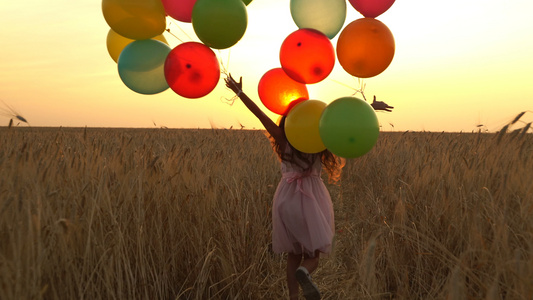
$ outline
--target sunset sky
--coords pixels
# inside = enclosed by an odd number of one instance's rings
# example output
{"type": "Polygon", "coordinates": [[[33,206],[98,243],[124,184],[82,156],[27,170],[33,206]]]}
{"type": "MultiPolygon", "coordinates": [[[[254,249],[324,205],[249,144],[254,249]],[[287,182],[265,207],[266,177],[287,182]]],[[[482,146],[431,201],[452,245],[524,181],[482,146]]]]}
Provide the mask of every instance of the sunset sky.
{"type": "MultiPolygon", "coordinates": [[[[395,107],[392,113],[378,112],[378,118],[384,131],[473,131],[478,124],[491,131],[498,130],[522,111],[533,110],[533,1],[523,0],[498,1],[492,0],[450,1],[396,0],[393,6],[378,19],[388,26],[395,38],[396,52],[391,65],[380,75],[364,80],[367,99],[373,96],[395,107]]],[[[221,81],[213,92],[201,99],[185,99],[169,90],[156,95],[141,95],[130,90],[120,80],[116,64],[107,53],[106,38],[109,28],[103,17],[100,0],[54,1],[29,0],[25,1],[4,1],[0,7],[0,100],[0,106],[5,110],[7,104],[28,120],[31,126],[96,127],[112,127],[227,128],[231,127],[263,128],[239,101],[230,106],[227,100],[234,96],[221,81]]],[[[248,7],[248,27],[242,40],[229,49],[215,52],[235,77],[243,76],[244,90],[264,109],[257,95],[257,82],[266,71],[279,67],[279,48],[286,36],[297,29],[290,15],[289,0],[254,0],[248,7]]],[[[357,79],[348,74],[337,64],[331,75],[322,82],[308,86],[310,97],[328,103],[339,97],[352,95],[358,86],[357,79]]],[[[170,47],[174,47],[182,41],[198,41],[190,24],[173,21],[169,28],[179,39],[165,32],[170,47]]],[[[362,17],[349,3],[345,24],[362,17]]],[[[11,117],[0,115],[0,126],[7,126],[11,117]]],[[[524,121],[533,122],[533,111],[523,116],[524,121]]],[[[274,119],[278,117],[274,113],[267,112],[274,119]]]]}

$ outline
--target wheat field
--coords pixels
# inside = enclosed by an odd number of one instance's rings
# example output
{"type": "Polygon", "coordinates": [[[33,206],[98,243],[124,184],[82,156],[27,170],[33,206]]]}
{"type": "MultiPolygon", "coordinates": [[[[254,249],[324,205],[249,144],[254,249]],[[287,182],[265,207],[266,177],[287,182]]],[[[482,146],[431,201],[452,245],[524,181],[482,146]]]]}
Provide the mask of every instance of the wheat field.
{"type": "MultiPolygon", "coordinates": [[[[280,177],[279,164],[263,132],[248,130],[212,130],[57,128],[17,128],[0,128],[0,294],[2,299],[283,299],[287,297],[283,256],[271,252],[271,200],[280,177]]],[[[382,132],[374,149],[363,157],[348,160],[338,185],[328,184],[335,210],[336,232],[333,254],[322,260],[314,278],[325,299],[533,299],[533,136],[529,134],[382,132]]]]}

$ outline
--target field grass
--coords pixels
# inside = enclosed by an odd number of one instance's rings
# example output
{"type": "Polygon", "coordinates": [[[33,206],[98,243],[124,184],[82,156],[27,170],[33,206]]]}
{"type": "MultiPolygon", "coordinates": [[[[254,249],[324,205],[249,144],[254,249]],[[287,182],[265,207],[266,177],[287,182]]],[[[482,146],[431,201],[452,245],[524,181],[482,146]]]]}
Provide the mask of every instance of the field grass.
{"type": "MultiPolygon", "coordinates": [[[[279,165],[263,133],[259,131],[233,130],[93,129],[21,128],[0,128],[0,293],[2,299],[282,299],[286,297],[284,257],[271,252],[271,200],[280,177],[279,165]]],[[[408,133],[382,133],[376,147],[362,158],[348,160],[339,185],[328,185],[335,206],[336,230],[334,253],[322,261],[314,277],[326,299],[533,299],[533,138],[532,134],[448,133],[408,133]]]]}

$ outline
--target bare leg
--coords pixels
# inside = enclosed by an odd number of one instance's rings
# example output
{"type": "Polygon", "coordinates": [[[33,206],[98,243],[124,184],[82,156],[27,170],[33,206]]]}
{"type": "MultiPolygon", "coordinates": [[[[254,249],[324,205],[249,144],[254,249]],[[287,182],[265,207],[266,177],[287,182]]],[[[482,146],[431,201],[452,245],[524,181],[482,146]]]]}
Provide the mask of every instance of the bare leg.
{"type": "Polygon", "coordinates": [[[299,293],[299,285],[296,279],[295,273],[300,264],[302,260],[302,255],[298,254],[288,253],[287,260],[287,267],[286,271],[289,296],[291,300],[297,300],[299,293]]]}
{"type": "Polygon", "coordinates": [[[304,255],[304,259],[301,265],[307,269],[310,274],[315,271],[318,266],[319,262],[319,259],[320,251],[316,250],[318,251],[315,251],[315,255],[314,257],[310,257],[310,256],[306,254],[304,255]]]}
{"type": "Polygon", "coordinates": [[[319,251],[315,251],[313,258],[306,254],[303,255],[303,261],[300,267],[298,267],[295,276],[297,280],[303,291],[304,297],[308,300],[317,300],[321,299],[320,292],[318,288],[311,278],[310,273],[316,270],[318,266],[319,258],[319,251]]]}

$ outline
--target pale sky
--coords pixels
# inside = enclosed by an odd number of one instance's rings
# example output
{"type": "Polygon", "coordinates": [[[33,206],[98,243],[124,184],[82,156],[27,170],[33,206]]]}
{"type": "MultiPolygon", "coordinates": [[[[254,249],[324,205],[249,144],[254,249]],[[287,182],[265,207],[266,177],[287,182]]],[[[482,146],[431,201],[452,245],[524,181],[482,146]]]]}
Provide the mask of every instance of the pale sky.
{"type": "MultiPolygon", "coordinates": [[[[416,0],[397,0],[389,10],[377,18],[390,28],[395,38],[396,52],[392,63],[383,73],[365,80],[367,99],[373,96],[395,107],[392,113],[378,112],[378,118],[384,131],[473,131],[481,124],[491,131],[498,130],[522,111],[533,110],[533,36],[533,1],[458,0],[440,1],[416,0]]],[[[154,123],[171,128],[230,128],[240,128],[239,122],[247,128],[263,128],[253,115],[238,101],[229,106],[225,100],[233,96],[221,80],[216,89],[203,99],[187,99],[179,96],[170,89],[157,95],[140,95],[128,89],[119,78],[116,64],[107,52],[106,39],[109,27],[103,17],[100,0],[53,1],[28,0],[24,1],[3,1],[0,8],[0,99],[29,121],[32,126],[95,127],[154,127],[154,123]]],[[[266,71],[279,67],[279,48],[286,36],[298,29],[290,16],[289,0],[254,0],[248,7],[248,27],[242,40],[228,50],[215,51],[234,77],[243,76],[244,89],[274,120],[278,117],[262,106],[257,94],[257,83],[266,71]]],[[[357,79],[347,74],[338,63],[331,75],[322,82],[308,86],[310,97],[328,103],[340,97],[352,95],[358,86],[357,79]]],[[[198,41],[190,24],[174,21],[169,28],[180,40],[165,32],[170,47],[174,47],[182,41],[198,41]]],[[[362,16],[348,3],[346,25],[362,16]]],[[[7,126],[10,118],[0,114],[0,126],[7,126]]],[[[533,112],[523,116],[524,121],[533,122],[533,112]]]]}

